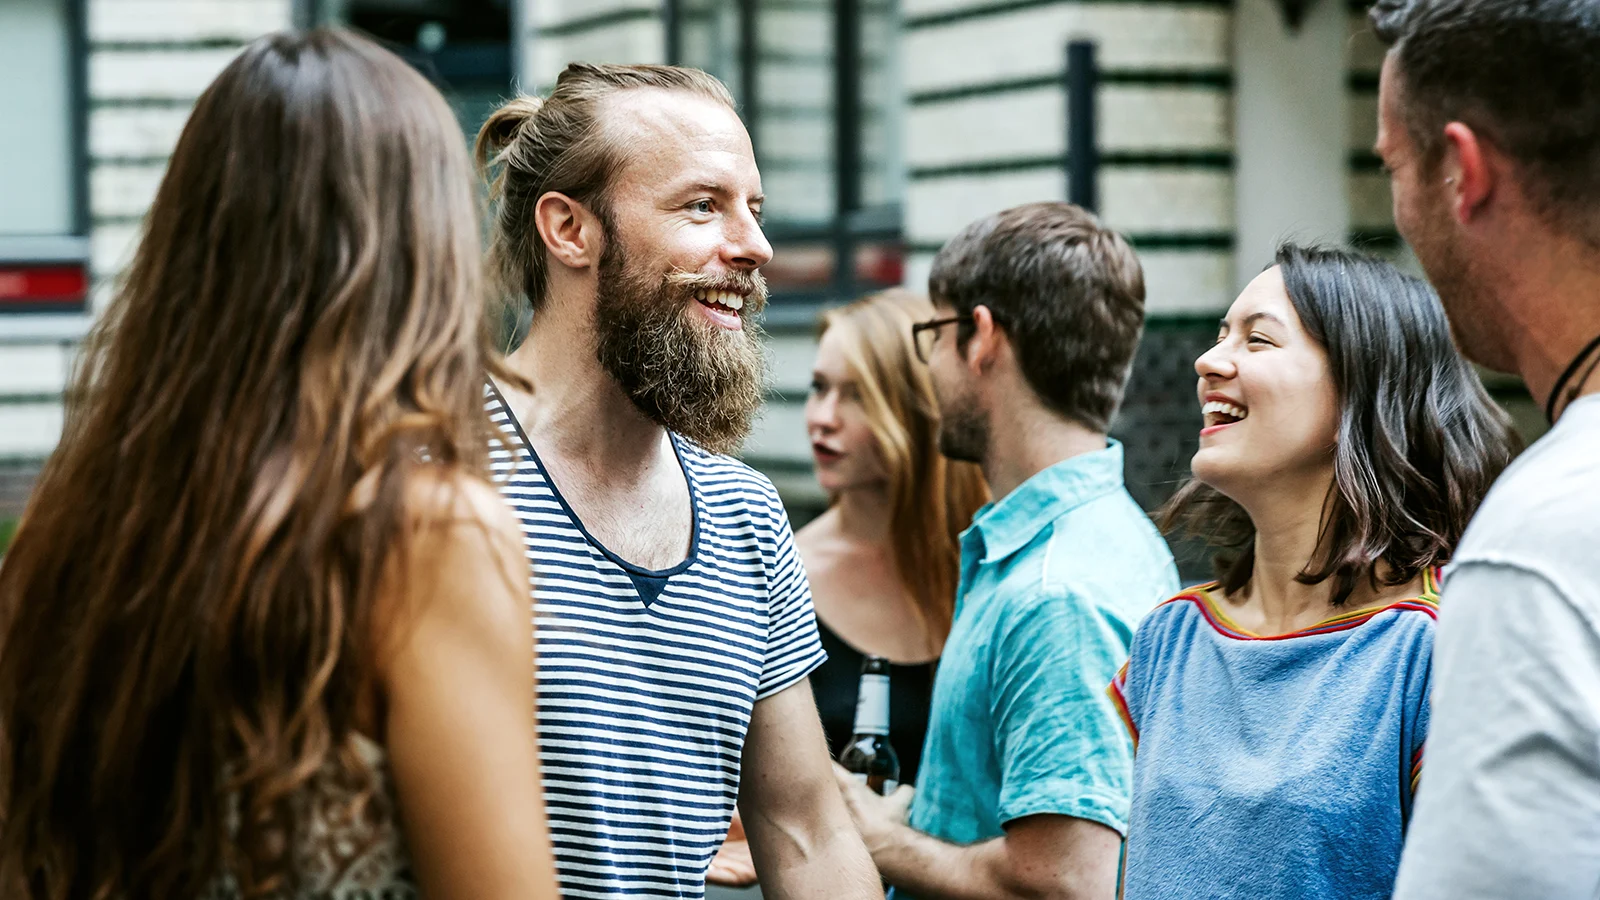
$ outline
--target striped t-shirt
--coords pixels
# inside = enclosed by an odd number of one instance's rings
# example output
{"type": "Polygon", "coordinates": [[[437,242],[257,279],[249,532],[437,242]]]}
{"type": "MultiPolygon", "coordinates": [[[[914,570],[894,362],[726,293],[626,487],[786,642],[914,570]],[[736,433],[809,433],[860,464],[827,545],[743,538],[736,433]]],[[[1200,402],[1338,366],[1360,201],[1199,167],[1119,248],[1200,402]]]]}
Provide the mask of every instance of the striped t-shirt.
{"type": "Polygon", "coordinates": [[[491,385],[488,397],[489,416],[517,443],[513,450],[497,443],[491,450],[491,472],[520,521],[532,573],[539,672],[538,711],[546,799],[563,898],[701,898],[708,865],[727,831],[738,790],[742,749],[754,702],[794,685],[824,660],[808,586],[778,494],[767,479],[733,458],[711,453],[673,434],[672,441],[688,485],[694,518],[688,558],[667,570],[648,570],[621,559],[590,535],[551,480],[514,415],[491,385]]]}

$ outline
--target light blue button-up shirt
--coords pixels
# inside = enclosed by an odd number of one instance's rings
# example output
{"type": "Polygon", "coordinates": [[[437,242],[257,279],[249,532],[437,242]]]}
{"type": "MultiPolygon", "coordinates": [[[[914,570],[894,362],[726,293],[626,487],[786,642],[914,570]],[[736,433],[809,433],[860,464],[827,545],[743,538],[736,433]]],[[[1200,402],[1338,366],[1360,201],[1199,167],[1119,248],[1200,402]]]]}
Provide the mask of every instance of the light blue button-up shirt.
{"type": "Polygon", "coordinates": [[[1132,774],[1132,742],[1105,689],[1126,659],[1140,617],[1180,588],[1176,568],[1165,542],[1123,486],[1123,448],[1112,440],[1106,449],[1074,457],[1041,471],[1001,500],[980,510],[961,540],[961,577],[953,625],[935,678],[929,727],[910,822],[917,830],[963,845],[1000,836],[1006,822],[1036,814],[1064,815],[1098,822],[1126,834],[1132,774]]]}

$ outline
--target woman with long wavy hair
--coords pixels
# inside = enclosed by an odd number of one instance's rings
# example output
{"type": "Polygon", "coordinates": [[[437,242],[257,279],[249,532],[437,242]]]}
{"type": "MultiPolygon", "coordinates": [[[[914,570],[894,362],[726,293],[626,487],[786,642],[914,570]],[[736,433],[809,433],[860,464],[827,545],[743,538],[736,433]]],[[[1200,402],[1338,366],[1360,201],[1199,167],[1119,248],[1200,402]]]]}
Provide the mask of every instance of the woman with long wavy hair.
{"type": "MultiPolygon", "coordinates": [[[[959,569],[959,535],[990,496],[978,465],[946,460],[938,449],[939,418],[927,367],[917,361],[912,325],[933,317],[933,308],[924,296],[892,289],[823,313],[805,417],[818,481],[830,500],[828,510],[799,531],[795,537],[812,589],[820,635],[830,658],[810,676],[830,750],[836,757],[851,738],[863,656],[882,656],[890,661],[890,739],[899,755],[903,783],[915,782],[929,714],[933,673],[951,627],[959,569]]],[[[711,880],[725,884],[747,884],[755,879],[737,830],[713,864],[711,880]]]]}
{"type": "Polygon", "coordinates": [[[38,900],[269,897],[554,898],[555,890],[540,784],[533,704],[534,668],[526,570],[514,521],[483,478],[488,432],[480,396],[493,360],[482,325],[477,208],[465,142],[443,97],[395,55],[348,33],[316,31],[263,37],[244,50],[199,98],[156,197],[132,265],[83,351],[61,443],[43,470],[0,577],[0,897],[38,900]]]}

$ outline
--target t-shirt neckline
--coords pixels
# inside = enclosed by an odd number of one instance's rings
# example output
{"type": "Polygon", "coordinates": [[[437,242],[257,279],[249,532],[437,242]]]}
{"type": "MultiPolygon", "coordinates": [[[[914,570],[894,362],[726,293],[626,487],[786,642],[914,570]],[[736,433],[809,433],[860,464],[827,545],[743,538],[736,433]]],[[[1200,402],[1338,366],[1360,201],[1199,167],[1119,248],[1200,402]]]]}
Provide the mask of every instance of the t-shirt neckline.
{"type": "Polygon", "coordinates": [[[580,517],[564,496],[534,447],[518,418],[491,378],[488,384],[497,402],[504,411],[518,438],[539,471],[541,478],[573,525],[583,536],[586,541],[608,559],[632,576],[661,581],[688,570],[698,560],[701,526],[701,505],[698,487],[684,460],[677,434],[667,431],[668,438],[689,493],[691,512],[691,541],[687,555],[683,560],[665,569],[652,569],[630,562],[614,552],[588,530],[580,517]]]}
{"type": "Polygon", "coordinates": [[[1208,622],[1220,634],[1234,640],[1267,642],[1289,640],[1338,632],[1358,627],[1381,613],[1393,610],[1414,609],[1437,617],[1438,601],[1438,570],[1428,569],[1423,572],[1423,587],[1420,595],[1358,609],[1344,611],[1302,629],[1279,635],[1259,635],[1236,624],[1225,612],[1215,597],[1215,592],[1220,586],[1220,582],[1212,582],[1184,592],[1178,599],[1189,599],[1195,602],[1208,622]]]}

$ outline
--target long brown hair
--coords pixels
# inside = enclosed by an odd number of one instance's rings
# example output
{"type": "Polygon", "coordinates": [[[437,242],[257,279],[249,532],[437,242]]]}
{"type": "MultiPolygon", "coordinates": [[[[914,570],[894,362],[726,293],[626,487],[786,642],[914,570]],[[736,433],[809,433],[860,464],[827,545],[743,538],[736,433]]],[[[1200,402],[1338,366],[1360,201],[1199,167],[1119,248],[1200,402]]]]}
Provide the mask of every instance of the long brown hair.
{"type": "Polygon", "coordinates": [[[948,460],[938,450],[939,415],[927,367],[916,360],[911,326],[934,316],[930,301],[905,290],[888,290],[823,313],[818,335],[832,331],[843,335],[846,361],[856,378],[866,418],[888,472],[891,514],[890,531],[896,566],[904,583],[910,588],[929,633],[941,648],[950,630],[959,571],[959,533],[969,525],[975,512],[990,498],[980,467],[975,464],[948,460]]]}
{"type": "Polygon", "coordinates": [[[406,507],[404,485],[427,470],[447,476],[483,471],[488,426],[480,404],[488,358],[481,305],[478,218],[471,164],[457,122],[439,93],[395,55],[346,32],[314,31],[266,36],[247,47],[201,96],[177,144],[128,273],[82,353],[60,446],[44,468],[0,577],[0,897],[107,900],[194,897],[222,870],[231,873],[249,897],[293,891],[302,803],[329,782],[367,784],[352,738],[361,700],[371,697],[376,593],[381,574],[399,563],[421,511],[406,507]]]}

